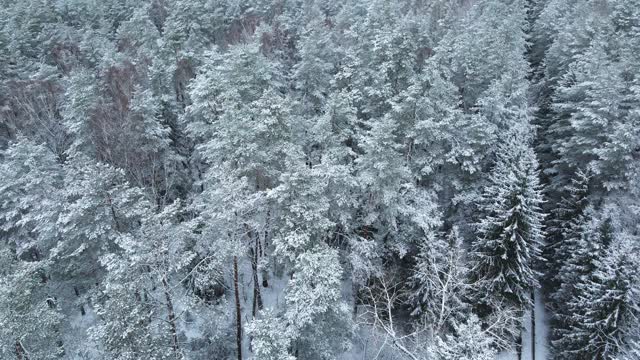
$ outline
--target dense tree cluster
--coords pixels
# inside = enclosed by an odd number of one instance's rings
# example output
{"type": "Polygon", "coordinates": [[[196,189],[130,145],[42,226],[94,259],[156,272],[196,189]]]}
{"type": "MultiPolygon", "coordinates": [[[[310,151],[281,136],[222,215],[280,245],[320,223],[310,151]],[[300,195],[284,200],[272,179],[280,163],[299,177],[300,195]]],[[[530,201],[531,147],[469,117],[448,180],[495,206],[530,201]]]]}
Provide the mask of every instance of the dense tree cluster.
{"type": "Polygon", "coordinates": [[[341,358],[489,360],[504,350],[522,352],[523,330],[535,302],[544,302],[551,316],[551,347],[553,359],[640,359],[640,207],[640,0],[278,0],[0,0],[0,359],[198,359],[325,360],[341,358]]]}

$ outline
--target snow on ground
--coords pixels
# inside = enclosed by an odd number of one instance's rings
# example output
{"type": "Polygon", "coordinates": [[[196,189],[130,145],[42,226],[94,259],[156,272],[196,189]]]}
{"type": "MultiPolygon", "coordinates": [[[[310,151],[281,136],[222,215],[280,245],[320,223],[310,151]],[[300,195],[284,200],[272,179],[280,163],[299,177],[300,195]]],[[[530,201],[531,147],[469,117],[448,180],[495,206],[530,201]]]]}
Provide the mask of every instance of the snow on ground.
{"type": "MultiPolygon", "coordinates": [[[[535,358],[533,358],[532,347],[531,324],[531,316],[530,312],[526,312],[524,320],[523,341],[522,360],[547,360],[549,355],[548,342],[548,335],[549,327],[547,315],[543,300],[543,296],[537,291],[535,295],[535,302],[534,306],[535,312],[535,358]]],[[[518,360],[517,355],[513,352],[504,352],[499,354],[496,360],[518,360]]]]}
{"type": "Polygon", "coordinates": [[[513,352],[506,352],[506,351],[497,355],[496,360],[517,360],[517,355],[513,352]]]}
{"type": "MultiPolygon", "coordinates": [[[[523,352],[521,360],[548,360],[548,319],[542,296],[538,291],[535,295],[535,317],[536,321],[535,336],[535,359],[532,357],[531,347],[532,345],[530,312],[525,313],[523,336],[523,352]]],[[[342,360],[357,360],[378,357],[378,359],[395,359],[392,352],[387,351],[389,346],[380,334],[376,335],[374,330],[365,326],[360,326],[356,333],[352,349],[338,356],[342,360]]],[[[253,296],[253,289],[250,260],[242,259],[239,263],[240,276],[239,277],[243,317],[243,328],[251,319],[251,311],[253,296]]],[[[265,308],[276,309],[282,306],[284,301],[284,291],[290,279],[285,275],[278,277],[273,275],[269,280],[269,288],[261,287],[261,295],[265,308]]],[[[347,276],[342,285],[341,293],[344,301],[352,301],[353,295],[353,290],[351,282],[347,276]]],[[[497,356],[495,360],[519,360],[515,351],[510,352],[504,351],[497,356]]],[[[243,341],[243,351],[250,357],[249,340],[245,333],[243,341]]],[[[234,305],[231,300],[230,306],[234,305]]]]}
{"type": "Polygon", "coordinates": [[[549,342],[548,344],[549,323],[546,309],[543,300],[543,296],[538,290],[536,293],[535,305],[536,325],[536,341],[535,346],[536,360],[545,360],[549,358],[549,342]]]}
{"type": "MultiPolygon", "coordinates": [[[[253,274],[251,265],[251,261],[248,257],[238,258],[239,276],[239,286],[241,302],[242,322],[243,330],[252,320],[253,294],[253,274]]],[[[263,303],[264,309],[269,309],[276,310],[282,307],[285,301],[285,289],[290,279],[285,273],[280,276],[277,276],[278,271],[273,267],[268,273],[271,275],[268,279],[268,287],[263,287],[262,284],[263,275],[261,271],[259,277],[261,293],[261,298],[263,303]]],[[[243,354],[247,359],[253,355],[250,349],[250,339],[246,331],[243,331],[243,354]]],[[[235,305],[233,295],[230,298],[230,306],[229,311],[232,311],[235,318],[235,305]]],[[[275,267],[280,265],[271,265],[275,267]]]]}

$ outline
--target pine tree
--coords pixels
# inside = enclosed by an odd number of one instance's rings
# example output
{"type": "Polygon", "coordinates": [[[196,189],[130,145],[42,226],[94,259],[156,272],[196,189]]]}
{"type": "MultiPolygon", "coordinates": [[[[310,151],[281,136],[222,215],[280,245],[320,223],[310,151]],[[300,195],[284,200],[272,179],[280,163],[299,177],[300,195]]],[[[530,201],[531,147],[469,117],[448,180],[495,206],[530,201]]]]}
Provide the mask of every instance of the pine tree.
{"type": "Polygon", "coordinates": [[[563,126],[561,119],[565,116],[555,108],[556,91],[566,75],[569,67],[589,46],[592,37],[599,27],[599,22],[602,17],[594,18],[591,6],[594,2],[578,1],[564,1],[551,0],[542,3],[543,8],[532,29],[532,35],[534,39],[533,48],[529,58],[537,63],[539,54],[544,51],[544,56],[535,76],[535,96],[538,109],[535,123],[539,126],[536,150],[539,154],[539,158],[544,167],[545,182],[552,182],[547,191],[561,192],[576,169],[560,174],[556,172],[560,169],[549,165],[559,160],[558,155],[554,149],[566,139],[556,135],[556,131],[563,126]]]}
{"type": "Polygon", "coordinates": [[[353,327],[348,307],[341,299],[340,288],[342,271],[336,250],[318,247],[301,254],[297,257],[291,282],[288,286],[285,295],[286,307],[283,313],[275,318],[268,311],[264,320],[257,320],[249,326],[249,331],[254,337],[253,344],[258,357],[262,359],[293,359],[297,358],[314,359],[331,359],[348,347],[353,327]],[[278,323],[285,325],[274,325],[278,323]]]}
{"type": "Polygon", "coordinates": [[[526,25],[526,14],[525,1],[520,0],[512,1],[503,1],[482,0],[473,2],[455,26],[444,37],[438,46],[436,57],[442,62],[442,66],[450,68],[453,74],[453,79],[461,94],[461,108],[468,112],[475,107],[478,100],[491,83],[505,74],[509,75],[514,72],[525,75],[528,66],[524,56],[526,49],[526,36],[524,32],[526,25]]]}
{"type": "Polygon", "coordinates": [[[175,198],[177,188],[184,180],[179,165],[184,159],[178,155],[172,137],[172,130],[164,120],[160,111],[161,101],[150,89],[144,89],[142,85],[135,85],[132,93],[123,131],[127,145],[121,148],[122,159],[117,160],[114,165],[124,169],[132,183],[142,188],[150,189],[154,200],[158,203],[163,205],[175,198]]]}
{"type": "Polygon", "coordinates": [[[296,335],[295,328],[287,326],[283,319],[275,314],[270,310],[264,310],[259,318],[254,320],[248,326],[247,330],[253,337],[251,344],[255,355],[261,359],[270,360],[295,360],[298,358],[291,353],[292,343],[296,335]]]}
{"type": "Polygon", "coordinates": [[[15,247],[2,245],[0,249],[0,321],[3,325],[0,329],[0,355],[7,359],[56,359],[64,355],[64,347],[60,330],[60,325],[63,319],[55,293],[48,283],[47,274],[49,270],[50,262],[46,260],[25,261],[18,258],[15,247]]]}
{"type": "Polygon", "coordinates": [[[449,70],[440,68],[435,60],[427,59],[424,70],[402,95],[405,99],[394,106],[402,112],[395,116],[414,117],[411,121],[401,124],[408,127],[408,135],[411,140],[407,154],[412,164],[414,176],[424,182],[435,178],[440,187],[461,187],[461,182],[465,177],[458,173],[472,174],[480,171],[483,149],[488,148],[494,129],[483,122],[484,118],[467,116],[460,107],[460,97],[449,70]]]}
{"type": "MultiPolygon", "coordinates": [[[[72,157],[64,164],[64,184],[60,214],[55,224],[61,236],[48,255],[52,263],[51,276],[55,278],[58,285],[70,289],[75,293],[73,311],[74,317],[80,307],[80,315],[85,315],[94,287],[100,284],[106,270],[100,263],[99,258],[113,250],[117,238],[135,228],[143,213],[144,195],[140,189],[129,186],[124,177],[124,173],[107,165],[95,162],[86,156],[80,155],[72,157]]],[[[76,344],[69,344],[75,348],[76,344]]]]}
{"type": "Polygon", "coordinates": [[[335,80],[339,86],[347,88],[350,93],[362,119],[375,119],[383,117],[391,108],[396,96],[409,85],[415,73],[417,50],[417,40],[413,38],[417,32],[414,28],[415,24],[398,3],[391,3],[384,1],[377,0],[367,3],[363,3],[343,8],[344,13],[338,16],[352,16],[348,18],[350,31],[346,32],[344,41],[351,46],[347,49],[344,60],[335,80]],[[354,14],[347,15],[348,11],[360,10],[357,16],[363,20],[353,23],[354,14]]]}
{"type": "Polygon", "coordinates": [[[464,322],[455,322],[454,328],[455,330],[454,334],[448,335],[444,338],[438,338],[435,347],[435,359],[442,360],[492,360],[497,356],[492,337],[487,335],[482,328],[482,324],[476,315],[472,315],[464,322]]]}
{"type": "Polygon", "coordinates": [[[597,267],[592,276],[578,284],[579,297],[573,300],[580,310],[572,314],[573,319],[571,331],[566,334],[570,341],[567,348],[563,349],[562,353],[577,358],[614,359],[621,348],[625,346],[629,335],[638,325],[638,317],[640,313],[640,286],[637,261],[633,255],[636,251],[631,239],[625,238],[618,238],[609,248],[601,259],[597,261],[597,267]]]}
{"type": "MultiPolygon", "coordinates": [[[[574,237],[567,239],[565,251],[568,257],[560,269],[560,288],[551,296],[557,306],[554,313],[554,330],[552,344],[556,354],[562,358],[572,358],[573,354],[583,348],[587,341],[575,332],[575,326],[579,320],[575,317],[585,312],[588,305],[582,300],[588,283],[594,280],[594,276],[599,262],[604,254],[605,250],[613,240],[613,231],[610,219],[606,218],[601,220],[590,216],[591,220],[580,225],[579,230],[574,237]]],[[[587,209],[587,213],[593,210],[587,209]]]]}
{"type": "Polygon", "coordinates": [[[204,223],[221,237],[228,238],[233,255],[234,286],[237,319],[236,330],[239,358],[242,344],[242,309],[239,296],[238,270],[244,255],[249,254],[251,258],[256,308],[260,307],[260,282],[258,278],[258,261],[256,257],[266,240],[263,235],[270,230],[271,209],[267,197],[286,175],[287,165],[298,166],[303,158],[300,147],[292,141],[294,132],[289,101],[284,94],[284,80],[279,64],[265,55],[262,39],[271,35],[261,27],[248,44],[235,45],[227,52],[212,51],[206,60],[201,74],[196,78],[190,93],[193,103],[186,110],[187,129],[198,143],[198,153],[208,167],[202,175],[201,183],[203,192],[196,205],[204,223]]]}
{"type": "Polygon", "coordinates": [[[184,354],[179,342],[179,324],[177,304],[178,300],[186,301],[181,295],[178,281],[184,277],[186,268],[194,259],[196,255],[186,244],[190,238],[185,226],[177,222],[180,210],[179,204],[171,204],[157,214],[153,214],[151,209],[147,209],[141,219],[141,225],[130,234],[123,234],[116,239],[119,250],[102,256],[101,262],[107,271],[101,295],[105,301],[98,304],[97,313],[102,321],[93,328],[93,336],[104,345],[108,353],[123,359],[146,357],[162,359],[182,359],[184,354]]]}
{"type": "Polygon", "coordinates": [[[552,317],[553,357],[561,359],[640,359],[636,247],[640,132],[640,0],[345,0],[0,0],[0,358],[27,360],[55,358],[128,359],[334,359],[375,352],[377,357],[492,360],[498,351],[512,347],[535,288],[544,211],[549,210],[546,279],[540,279],[552,317]],[[383,283],[390,272],[399,280],[392,295],[383,283]],[[169,205],[181,197],[187,206],[169,205]],[[354,318],[367,325],[354,330],[354,318]],[[545,182],[544,203],[538,180],[545,182]]]}
{"type": "Polygon", "coordinates": [[[253,38],[251,43],[234,46],[229,52],[223,53],[216,51],[210,53],[202,72],[194,82],[191,93],[194,102],[187,110],[188,129],[196,138],[205,140],[200,147],[202,157],[217,169],[223,169],[235,178],[247,177],[252,187],[259,190],[273,187],[282,169],[283,162],[294,150],[287,142],[290,132],[289,106],[286,97],[282,95],[283,79],[277,64],[264,55],[260,46],[261,32],[253,38]]]}
{"type": "Polygon", "coordinates": [[[547,290],[551,293],[555,292],[563,281],[561,269],[564,263],[569,257],[574,249],[571,248],[573,239],[581,236],[582,227],[589,219],[589,214],[584,214],[588,206],[589,183],[590,179],[589,172],[578,170],[572,179],[570,185],[566,187],[565,193],[568,194],[562,198],[557,207],[552,210],[552,218],[548,221],[547,234],[548,242],[544,250],[546,262],[546,271],[551,281],[548,282],[547,290]]]}
{"type": "Polygon", "coordinates": [[[2,222],[0,229],[0,234],[6,236],[14,245],[18,255],[21,256],[25,253],[33,252],[32,256],[37,260],[41,260],[45,255],[56,243],[59,229],[55,225],[60,212],[59,207],[62,195],[60,190],[63,186],[62,169],[54,154],[43,145],[37,144],[20,136],[17,141],[9,146],[2,154],[2,162],[0,166],[0,192],[4,196],[0,206],[0,218],[2,222]]]}
{"type": "Polygon", "coordinates": [[[601,40],[587,50],[580,60],[570,66],[570,72],[563,78],[563,82],[556,90],[556,97],[554,104],[556,115],[560,120],[551,129],[558,141],[553,148],[557,155],[554,171],[557,175],[553,182],[557,188],[567,182],[566,175],[577,168],[590,168],[596,171],[595,175],[608,171],[598,169],[594,166],[600,144],[605,143],[606,134],[610,133],[611,119],[620,116],[616,86],[615,71],[610,68],[611,64],[608,60],[605,48],[606,44],[601,40]],[[602,67],[609,68],[603,72],[602,67]]]}
{"type": "Polygon", "coordinates": [[[331,81],[337,70],[338,57],[339,53],[337,47],[335,36],[327,24],[321,9],[315,4],[310,11],[314,15],[306,26],[299,42],[300,46],[299,53],[300,60],[293,67],[293,80],[297,90],[300,94],[302,106],[305,111],[316,112],[323,108],[332,90],[331,81]]]}
{"type": "Polygon", "coordinates": [[[553,178],[552,188],[560,191],[576,168],[590,168],[598,186],[610,189],[625,187],[632,172],[628,165],[634,157],[637,137],[633,129],[637,120],[636,107],[635,84],[638,75],[628,67],[627,63],[638,61],[634,54],[638,46],[635,37],[637,26],[629,20],[635,7],[633,3],[620,3],[616,1],[605,9],[596,2],[568,2],[566,12],[568,19],[548,53],[546,59],[546,86],[554,92],[553,96],[545,94],[553,99],[551,106],[553,122],[545,125],[545,136],[553,153],[552,160],[555,166],[547,171],[553,178]]]}
{"type": "Polygon", "coordinates": [[[67,152],[72,156],[78,152],[84,152],[90,154],[96,155],[97,151],[94,141],[95,137],[91,127],[91,120],[95,107],[97,104],[98,90],[96,84],[96,79],[90,71],[86,69],[77,69],[67,80],[68,84],[65,93],[65,101],[63,104],[62,115],[66,129],[73,137],[71,145],[67,152]]]}
{"type": "Polygon", "coordinates": [[[120,259],[114,254],[103,256],[101,263],[108,273],[104,280],[105,288],[97,297],[99,301],[94,308],[100,320],[89,329],[90,338],[98,343],[104,352],[104,357],[112,358],[120,360],[130,360],[142,358],[163,359],[176,359],[175,354],[171,349],[168,324],[157,319],[163,317],[162,309],[156,305],[148,293],[150,286],[141,279],[142,275],[137,267],[129,261],[120,259]]]}
{"type": "Polygon", "coordinates": [[[1,154],[2,160],[0,164],[0,191],[2,198],[0,205],[0,277],[0,321],[3,325],[0,331],[0,354],[7,358],[40,358],[45,359],[56,358],[64,354],[61,329],[63,318],[57,297],[56,285],[51,282],[52,262],[49,258],[49,251],[56,246],[59,234],[56,222],[60,212],[59,207],[62,197],[59,191],[62,186],[62,169],[54,154],[43,145],[36,144],[20,136],[17,142],[13,143],[1,154]]]}
{"type": "Polygon", "coordinates": [[[499,309],[502,303],[524,310],[530,305],[529,293],[538,286],[537,273],[535,267],[539,254],[543,234],[542,225],[544,215],[540,208],[543,200],[539,183],[535,156],[526,141],[517,136],[511,136],[499,149],[496,162],[483,196],[483,201],[480,205],[480,219],[477,225],[477,237],[472,244],[471,255],[472,262],[471,275],[478,301],[491,311],[499,309]]]}

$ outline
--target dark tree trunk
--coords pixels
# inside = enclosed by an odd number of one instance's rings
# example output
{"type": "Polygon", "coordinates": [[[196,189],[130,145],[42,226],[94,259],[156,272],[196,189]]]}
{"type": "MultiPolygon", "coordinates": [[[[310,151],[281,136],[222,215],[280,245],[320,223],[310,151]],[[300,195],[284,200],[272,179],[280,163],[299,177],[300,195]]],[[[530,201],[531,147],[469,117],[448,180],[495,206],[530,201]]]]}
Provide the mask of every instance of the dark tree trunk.
{"type": "MultiPolygon", "coordinates": [[[[84,304],[80,304],[79,307],[81,315],[84,316],[86,315],[86,312],[84,308],[84,304]]],[[[77,286],[73,286],[74,292],[76,296],[76,297],[80,297],[80,292],[77,286]]]]}
{"type": "Polygon", "coordinates": [[[518,360],[522,360],[523,338],[522,334],[522,330],[520,330],[520,332],[516,341],[516,346],[517,356],[518,360]]]}
{"type": "Polygon", "coordinates": [[[29,358],[26,353],[26,352],[22,345],[20,341],[16,341],[15,346],[17,360],[29,360],[29,358]]]}
{"type": "MultiPolygon", "coordinates": [[[[265,225],[264,236],[264,250],[266,253],[266,247],[268,246],[269,230],[270,219],[271,213],[269,209],[267,212],[267,213],[265,225]]],[[[261,245],[261,254],[259,255],[263,256],[263,250],[261,245]]]]}
{"type": "Polygon", "coordinates": [[[239,293],[238,274],[238,269],[237,256],[234,256],[233,260],[234,274],[234,293],[235,297],[236,319],[236,332],[237,354],[237,359],[242,360],[242,338],[241,315],[241,310],[239,293]]]}
{"type": "Polygon", "coordinates": [[[112,203],[112,200],[110,195],[107,195],[107,198],[111,213],[113,220],[115,224],[116,230],[120,232],[122,231],[120,223],[115,211],[115,209],[112,203]]]}
{"type": "Polygon", "coordinates": [[[358,308],[359,302],[359,286],[354,283],[352,286],[353,291],[354,303],[353,309],[353,313],[354,319],[357,315],[358,308]]]}
{"type": "Polygon", "coordinates": [[[251,252],[252,261],[253,289],[253,297],[252,316],[255,318],[258,310],[262,310],[263,306],[261,295],[259,279],[258,274],[258,252],[259,240],[257,235],[255,241],[255,246],[251,252]]]}
{"type": "Polygon", "coordinates": [[[536,356],[535,350],[536,348],[536,335],[535,304],[535,294],[533,290],[531,293],[532,304],[531,315],[531,356],[532,354],[531,360],[535,360],[536,356]]]}
{"type": "Polygon", "coordinates": [[[179,355],[179,350],[176,321],[176,318],[171,296],[169,292],[169,285],[166,279],[163,276],[162,283],[164,288],[164,292],[166,301],[166,305],[168,313],[168,319],[170,326],[171,338],[172,344],[172,348],[177,359],[179,358],[178,353],[179,355]]]}

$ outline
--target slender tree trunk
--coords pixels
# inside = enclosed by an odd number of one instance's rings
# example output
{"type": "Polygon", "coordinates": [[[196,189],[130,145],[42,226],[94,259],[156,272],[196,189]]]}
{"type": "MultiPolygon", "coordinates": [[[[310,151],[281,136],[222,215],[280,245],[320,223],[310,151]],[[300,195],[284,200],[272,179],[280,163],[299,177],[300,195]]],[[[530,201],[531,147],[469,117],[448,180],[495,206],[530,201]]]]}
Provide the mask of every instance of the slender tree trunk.
{"type": "Polygon", "coordinates": [[[117,231],[122,231],[119,220],[116,214],[114,207],[112,203],[112,200],[110,195],[107,195],[107,198],[111,213],[112,217],[114,221],[115,225],[117,231]]]}
{"type": "Polygon", "coordinates": [[[354,301],[353,311],[353,315],[354,319],[356,318],[358,309],[359,301],[360,301],[359,294],[359,286],[354,283],[352,285],[354,301]]]}
{"type": "Polygon", "coordinates": [[[516,341],[516,346],[517,356],[518,360],[522,360],[523,341],[522,330],[521,328],[518,337],[518,338],[516,341]]]}
{"type": "Polygon", "coordinates": [[[173,351],[178,359],[179,350],[176,321],[176,318],[171,296],[169,292],[169,285],[166,279],[163,276],[162,283],[164,288],[164,292],[166,301],[166,305],[168,313],[168,320],[169,320],[173,351]]]}
{"type": "MultiPolygon", "coordinates": [[[[269,230],[268,231],[269,227],[271,214],[270,210],[267,210],[265,226],[264,235],[264,251],[266,251],[266,247],[268,246],[269,230]]],[[[262,252],[262,245],[261,248],[261,256],[263,255],[262,252]]]]}
{"type": "Polygon", "coordinates": [[[17,360],[29,360],[29,357],[28,357],[24,348],[19,340],[17,340],[15,344],[15,347],[17,360]]]}
{"type": "Polygon", "coordinates": [[[259,279],[258,274],[258,254],[259,240],[257,235],[255,241],[255,247],[251,250],[252,262],[253,284],[254,289],[253,292],[253,300],[252,315],[254,319],[258,310],[262,310],[263,306],[261,295],[259,279]]]}
{"type": "MultiPolygon", "coordinates": [[[[84,308],[84,304],[81,303],[79,306],[80,312],[82,316],[85,316],[86,314],[86,312],[84,308]]],[[[76,296],[76,297],[80,297],[80,292],[77,286],[73,286],[74,292],[76,296]]]]}
{"type": "Polygon", "coordinates": [[[236,331],[237,353],[237,359],[242,360],[242,339],[241,316],[241,310],[239,293],[238,276],[238,269],[237,256],[234,256],[233,260],[234,274],[234,286],[236,314],[236,331]]]}
{"type": "Polygon", "coordinates": [[[535,307],[536,309],[535,302],[535,294],[533,290],[532,289],[531,296],[532,301],[531,318],[531,360],[535,360],[536,356],[536,332],[535,307]]]}
{"type": "MultiPolygon", "coordinates": [[[[60,353],[59,357],[64,358],[66,353],[65,350],[64,346],[64,342],[62,340],[58,340],[57,344],[59,349],[60,349],[60,353]]],[[[58,331],[57,329],[58,334],[60,333],[59,329],[58,331]]]]}
{"type": "MultiPolygon", "coordinates": [[[[268,277],[266,269],[262,269],[262,286],[266,288],[267,286],[268,288],[268,277]]],[[[257,240],[259,249],[258,254],[259,252],[259,258],[264,256],[262,241],[261,242],[259,238],[257,240]]],[[[265,232],[265,242],[266,240],[267,232],[265,232]]]]}

